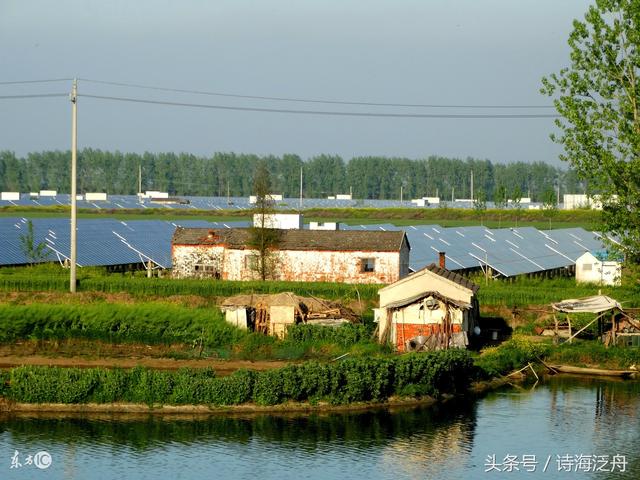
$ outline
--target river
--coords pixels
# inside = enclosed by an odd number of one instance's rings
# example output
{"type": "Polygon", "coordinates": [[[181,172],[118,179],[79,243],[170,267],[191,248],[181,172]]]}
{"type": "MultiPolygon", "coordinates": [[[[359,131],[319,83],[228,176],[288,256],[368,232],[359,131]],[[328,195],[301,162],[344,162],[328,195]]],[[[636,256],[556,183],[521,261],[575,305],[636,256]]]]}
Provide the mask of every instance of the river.
{"type": "Polygon", "coordinates": [[[501,389],[478,399],[451,402],[431,407],[351,413],[326,413],[284,416],[258,415],[194,417],[151,416],[31,417],[18,416],[0,417],[0,479],[228,479],[273,480],[302,479],[344,480],[411,479],[608,478],[640,478],[640,382],[555,377],[535,386],[501,389]]]}

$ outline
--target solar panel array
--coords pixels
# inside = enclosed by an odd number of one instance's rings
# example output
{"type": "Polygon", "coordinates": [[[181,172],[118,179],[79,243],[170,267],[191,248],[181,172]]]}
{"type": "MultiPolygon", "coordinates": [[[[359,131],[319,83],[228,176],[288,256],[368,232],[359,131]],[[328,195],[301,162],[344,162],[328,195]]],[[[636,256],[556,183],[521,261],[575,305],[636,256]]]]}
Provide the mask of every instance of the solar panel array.
{"type": "MultiPolygon", "coordinates": [[[[229,223],[198,221],[182,221],[178,222],[147,220],[125,222],[112,219],[79,219],[77,223],[77,264],[81,266],[106,266],[138,263],[151,261],[156,265],[166,268],[171,268],[171,239],[176,226],[214,228],[227,228],[248,226],[248,222],[235,222],[229,223]]],[[[69,260],[70,244],[70,219],[54,218],[52,219],[33,219],[35,245],[44,241],[49,252],[48,261],[62,261],[69,260]]],[[[0,218],[0,265],[17,265],[30,263],[21,248],[21,238],[27,233],[27,218],[0,218]]]]}
{"type": "MultiPolygon", "coordinates": [[[[576,259],[586,251],[597,251],[606,248],[599,235],[580,228],[569,228],[542,232],[532,227],[492,229],[480,226],[447,228],[436,225],[420,225],[401,227],[390,224],[369,225],[341,225],[341,229],[374,231],[387,230],[405,230],[410,244],[410,268],[417,270],[429,264],[438,262],[439,252],[445,252],[447,268],[451,270],[463,270],[489,266],[494,273],[508,277],[557,269],[574,265],[576,259]]],[[[78,239],[77,262],[80,266],[104,266],[146,262],[150,261],[163,268],[171,268],[171,238],[176,226],[214,228],[247,227],[249,222],[165,221],[151,220],[121,221],[113,219],[79,219],[78,224],[78,239]]],[[[56,260],[62,262],[70,256],[70,219],[62,218],[33,219],[35,243],[44,242],[49,250],[49,261],[56,260]]],[[[26,234],[27,220],[23,218],[0,218],[0,265],[14,265],[30,263],[21,248],[21,238],[26,234]]]]}
{"type": "Polygon", "coordinates": [[[446,267],[451,270],[463,270],[488,266],[497,274],[507,277],[547,271],[572,266],[580,255],[588,251],[602,250],[605,246],[600,235],[580,228],[573,228],[544,231],[531,227],[496,229],[491,229],[481,226],[444,228],[437,225],[421,225],[402,227],[386,224],[376,225],[345,226],[346,229],[385,230],[405,230],[411,247],[410,269],[417,270],[431,263],[439,263],[439,252],[445,252],[446,267]]]}
{"type": "MultiPolygon", "coordinates": [[[[136,195],[109,195],[107,201],[95,201],[77,200],[77,208],[96,209],[135,209],[158,208],[181,209],[226,210],[244,210],[252,208],[248,197],[201,197],[183,196],[179,197],[189,201],[188,204],[158,202],[150,199],[141,199],[136,195]]],[[[438,204],[425,207],[418,207],[409,200],[403,201],[393,200],[358,199],[352,200],[322,199],[304,198],[303,203],[303,208],[369,208],[438,208],[438,204]]],[[[55,196],[41,196],[37,198],[31,198],[29,194],[21,194],[20,199],[14,201],[0,200],[0,206],[16,205],[25,206],[55,206],[59,205],[68,206],[70,202],[70,194],[59,194],[55,196]]],[[[286,198],[276,203],[276,208],[285,209],[298,208],[300,204],[299,198],[286,198]]],[[[447,207],[458,208],[474,208],[471,201],[456,201],[447,203],[447,207]]],[[[487,201],[487,205],[490,209],[492,204],[487,201]]]]}

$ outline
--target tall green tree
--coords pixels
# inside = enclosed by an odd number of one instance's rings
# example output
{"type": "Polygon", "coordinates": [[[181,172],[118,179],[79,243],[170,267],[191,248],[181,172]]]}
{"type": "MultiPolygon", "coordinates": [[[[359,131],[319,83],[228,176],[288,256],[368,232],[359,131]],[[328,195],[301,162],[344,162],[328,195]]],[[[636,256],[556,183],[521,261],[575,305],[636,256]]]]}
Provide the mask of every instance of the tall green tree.
{"type": "Polygon", "coordinates": [[[519,214],[522,207],[521,203],[522,197],[522,192],[519,186],[517,185],[516,185],[511,194],[511,201],[513,205],[516,209],[516,226],[517,228],[519,214]]]}
{"type": "Polygon", "coordinates": [[[494,206],[499,212],[499,228],[501,228],[501,220],[503,212],[501,211],[506,208],[508,200],[507,195],[507,191],[504,185],[501,184],[497,186],[494,192],[494,206]]]}
{"type": "Polygon", "coordinates": [[[274,202],[270,196],[272,186],[270,173],[264,160],[257,164],[253,180],[253,191],[256,198],[254,213],[255,220],[250,232],[250,245],[256,252],[255,256],[249,257],[249,267],[258,274],[262,281],[272,278],[277,266],[277,257],[274,251],[280,241],[281,231],[271,227],[270,216],[275,213],[274,202]]]}
{"type": "Polygon", "coordinates": [[[553,218],[557,213],[557,206],[558,208],[556,192],[550,187],[544,191],[542,198],[542,208],[544,211],[549,223],[549,230],[551,230],[551,222],[553,218]]]}
{"type": "Polygon", "coordinates": [[[640,0],[598,0],[588,9],[583,21],[575,20],[568,42],[571,50],[570,66],[543,79],[542,93],[555,97],[554,104],[562,118],[555,121],[561,133],[552,136],[553,140],[563,145],[565,153],[560,157],[571,164],[582,178],[588,181],[590,190],[601,195],[604,202],[603,219],[606,229],[619,234],[626,252],[638,259],[640,253],[640,0]]]}
{"type": "Polygon", "coordinates": [[[481,225],[483,225],[483,217],[486,211],[487,206],[486,203],[486,195],[482,189],[477,194],[473,201],[473,207],[480,219],[481,225]]]}

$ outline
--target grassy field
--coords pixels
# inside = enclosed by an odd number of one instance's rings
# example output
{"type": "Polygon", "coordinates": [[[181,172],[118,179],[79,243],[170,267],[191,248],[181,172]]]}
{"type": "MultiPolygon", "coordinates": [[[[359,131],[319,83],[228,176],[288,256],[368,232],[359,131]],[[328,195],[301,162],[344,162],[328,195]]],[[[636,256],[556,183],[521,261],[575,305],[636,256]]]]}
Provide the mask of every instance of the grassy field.
{"type": "MultiPolygon", "coordinates": [[[[366,308],[378,301],[378,291],[383,285],[369,284],[346,284],[314,282],[253,281],[249,282],[237,281],[162,278],[145,278],[144,272],[108,274],[105,269],[97,267],[86,267],[78,270],[78,290],[84,292],[127,293],[137,297],[163,297],[181,295],[189,295],[208,298],[230,296],[242,293],[276,293],[290,291],[302,296],[314,296],[341,301],[347,304],[359,302],[366,308]]],[[[623,286],[618,287],[578,284],[571,278],[518,277],[510,280],[494,280],[486,283],[482,276],[471,278],[480,286],[479,297],[480,304],[485,306],[524,307],[535,305],[545,305],[568,298],[577,298],[601,293],[613,297],[628,307],[640,307],[640,285],[637,272],[625,270],[623,274],[623,286]]],[[[0,290],[5,292],[44,291],[64,292],[68,290],[68,270],[54,264],[44,264],[31,267],[0,268],[0,290]]]]}
{"type": "MultiPolygon", "coordinates": [[[[541,229],[577,227],[597,230],[600,223],[600,212],[588,210],[556,211],[550,218],[545,211],[535,210],[487,210],[481,215],[472,209],[437,208],[433,209],[401,208],[334,208],[332,209],[306,209],[302,211],[306,222],[312,221],[337,222],[352,224],[392,223],[397,225],[438,224],[445,226],[462,226],[483,224],[491,228],[503,228],[519,226],[531,226],[541,229]]],[[[150,208],[129,210],[117,209],[79,209],[78,218],[114,218],[122,220],[203,220],[221,222],[251,220],[251,213],[245,210],[226,210],[218,211],[189,209],[150,208]]],[[[69,207],[63,206],[40,207],[0,206],[0,217],[12,217],[41,218],[64,217],[69,215],[69,207]]],[[[297,209],[292,211],[282,213],[297,213],[297,209]]]]}

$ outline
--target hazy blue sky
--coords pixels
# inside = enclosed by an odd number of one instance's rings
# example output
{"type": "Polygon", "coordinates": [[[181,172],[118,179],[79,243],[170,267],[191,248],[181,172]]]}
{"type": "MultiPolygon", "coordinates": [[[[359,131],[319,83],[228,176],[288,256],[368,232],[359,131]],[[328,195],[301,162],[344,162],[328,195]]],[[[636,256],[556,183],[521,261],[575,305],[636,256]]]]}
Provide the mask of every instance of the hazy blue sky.
{"type": "MultiPolygon", "coordinates": [[[[541,77],[568,65],[567,39],[573,18],[581,18],[591,2],[580,0],[326,0],[306,1],[190,0],[174,1],[0,0],[0,81],[72,77],[251,95],[412,104],[508,104],[549,105],[551,100],[539,94],[541,77]]],[[[552,119],[413,119],[332,117],[197,109],[127,103],[79,98],[79,146],[124,151],[180,151],[208,155],[218,150],[264,154],[296,153],[305,158],[318,154],[407,156],[417,158],[433,155],[486,158],[497,162],[540,160],[555,163],[560,149],[547,138],[553,127],[552,119]]],[[[18,152],[70,148],[70,104],[66,98],[0,100],[0,148],[18,152]]],[[[158,92],[79,82],[79,93],[158,99],[181,102],[273,108],[420,113],[480,113],[476,111],[287,103],[158,92]]],[[[0,95],[70,91],[70,81],[41,85],[0,87],[0,95]]]]}

